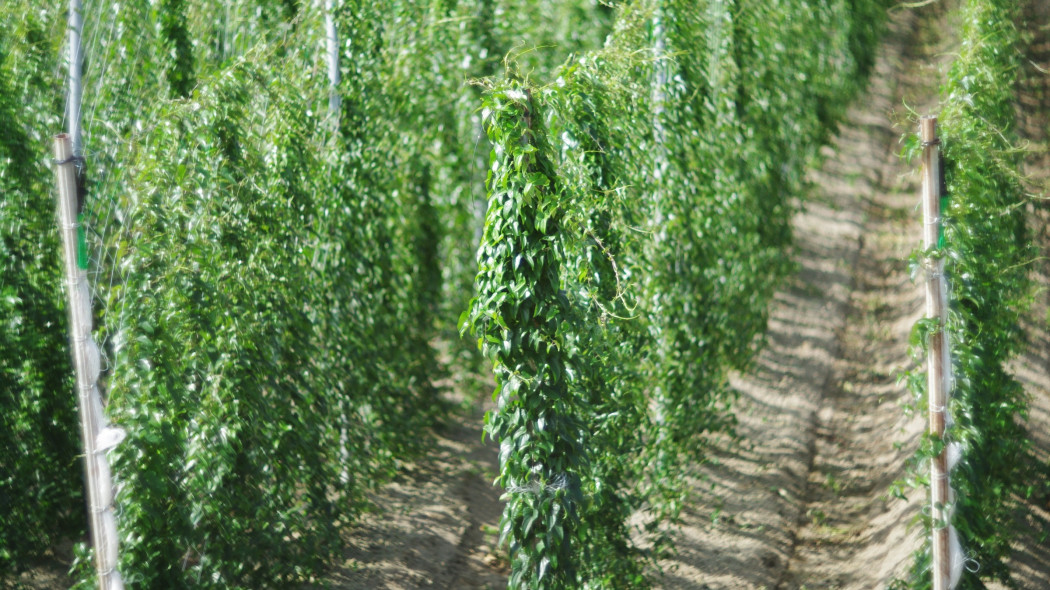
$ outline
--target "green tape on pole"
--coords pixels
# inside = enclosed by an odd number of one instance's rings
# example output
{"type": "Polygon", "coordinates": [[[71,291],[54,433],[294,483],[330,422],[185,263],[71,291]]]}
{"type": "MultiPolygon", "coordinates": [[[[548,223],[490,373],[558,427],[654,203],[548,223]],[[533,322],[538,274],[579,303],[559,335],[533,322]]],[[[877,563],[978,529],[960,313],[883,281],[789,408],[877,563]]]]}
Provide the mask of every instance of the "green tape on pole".
{"type": "Polygon", "coordinates": [[[83,222],[83,215],[78,215],[77,220],[77,265],[82,270],[88,270],[88,260],[89,262],[86,240],[86,234],[83,222]]]}

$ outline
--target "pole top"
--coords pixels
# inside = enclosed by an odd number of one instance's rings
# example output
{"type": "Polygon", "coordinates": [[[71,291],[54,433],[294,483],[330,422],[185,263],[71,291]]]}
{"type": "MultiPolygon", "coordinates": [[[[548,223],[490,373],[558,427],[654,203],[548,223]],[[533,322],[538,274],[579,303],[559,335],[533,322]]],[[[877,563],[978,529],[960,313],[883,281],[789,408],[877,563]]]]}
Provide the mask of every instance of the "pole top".
{"type": "Polygon", "coordinates": [[[937,137],[936,127],[937,121],[937,116],[924,116],[920,118],[920,130],[921,140],[925,143],[932,143],[936,141],[937,137]]]}
{"type": "Polygon", "coordinates": [[[72,149],[69,134],[64,133],[53,136],[55,161],[54,159],[53,164],[66,164],[72,162],[72,149]]]}

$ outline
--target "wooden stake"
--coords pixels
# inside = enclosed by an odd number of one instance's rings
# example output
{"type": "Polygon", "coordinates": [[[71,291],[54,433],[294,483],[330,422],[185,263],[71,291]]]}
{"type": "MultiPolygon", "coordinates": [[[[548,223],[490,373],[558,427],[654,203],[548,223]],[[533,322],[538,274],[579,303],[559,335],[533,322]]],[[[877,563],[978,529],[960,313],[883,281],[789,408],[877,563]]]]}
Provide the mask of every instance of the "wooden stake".
{"type": "Polygon", "coordinates": [[[97,442],[106,425],[96,384],[99,367],[98,350],[91,338],[92,320],[86,264],[81,264],[78,235],[78,201],[75,162],[70,135],[63,134],[55,137],[54,148],[58,189],[58,215],[63,244],[66,288],[81,427],[81,436],[85,459],[85,477],[90,529],[100,590],[122,590],[123,584],[116,567],[117,536],[114,516],[112,510],[112,487],[108,462],[103,449],[97,448],[97,442]]]}
{"type": "MultiPolygon", "coordinates": [[[[945,372],[951,368],[945,366],[945,341],[946,307],[941,295],[945,260],[938,258],[926,261],[926,317],[938,320],[939,328],[930,334],[928,348],[928,372],[929,431],[937,439],[944,439],[947,398],[945,372]]],[[[933,560],[933,590],[949,590],[950,571],[948,506],[950,489],[948,477],[946,451],[942,450],[932,461],[931,474],[931,501],[933,560]]],[[[938,247],[941,225],[940,195],[941,189],[941,167],[935,117],[929,116],[920,119],[920,134],[923,145],[922,168],[922,195],[924,226],[923,230],[924,246],[927,250],[938,247]]]]}

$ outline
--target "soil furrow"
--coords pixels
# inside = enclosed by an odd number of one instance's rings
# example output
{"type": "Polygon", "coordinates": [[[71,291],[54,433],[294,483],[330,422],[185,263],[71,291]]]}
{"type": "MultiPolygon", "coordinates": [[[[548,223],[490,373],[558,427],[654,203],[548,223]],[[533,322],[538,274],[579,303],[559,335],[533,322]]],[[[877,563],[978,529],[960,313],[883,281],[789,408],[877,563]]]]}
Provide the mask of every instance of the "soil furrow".
{"type": "Polygon", "coordinates": [[[915,176],[903,176],[908,168],[896,158],[898,130],[893,129],[891,111],[903,100],[929,102],[938,92],[927,82],[938,77],[913,74],[927,62],[914,52],[927,21],[920,14],[905,12],[895,18],[863,111],[852,114],[849,121],[868,120],[862,139],[840,141],[834,155],[814,177],[819,185],[835,188],[841,179],[865,174],[864,156],[871,162],[866,190],[853,197],[865,212],[857,263],[853,268],[850,299],[843,329],[839,334],[836,380],[826,386],[816,426],[816,453],[808,479],[809,494],[799,524],[799,543],[778,588],[879,588],[906,566],[911,549],[919,543],[904,525],[917,511],[914,493],[911,502],[891,501],[889,493],[922,429],[921,417],[907,418],[900,406],[909,399],[896,377],[912,365],[907,355],[909,328],[921,314],[923,301],[920,286],[911,282],[905,260],[917,243],[921,226],[915,208],[918,192],[915,176]]]}
{"type": "Polygon", "coordinates": [[[892,110],[904,100],[912,105],[936,101],[939,63],[919,48],[933,49],[929,28],[940,12],[895,12],[870,88],[856,103],[831,146],[823,150],[824,162],[812,175],[813,190],[795,225],[800,272],[778,297],[771,315],[768,343],[752,373],[736,378],[744,448],[724,446],[713,453],[714,463],[699,470],[695,478],[700,505],[714,509],[692,509],[681,535],[680,552],[662,586],[669,588],[875,588],[900,572],[916,544],[905,524],[918,508],[916,501],[890,501],[887,496],[912,449],[894,442],[916,441],[923,424],[920,417],[906,418],[900,406],[908,397],[896,376],[908,367],[907,340],[912,323],[922,312],[921,288],[910,280],[905,261],[919,240],[916,178],[897,158],[899,130],[894,127],[892,110]]]}

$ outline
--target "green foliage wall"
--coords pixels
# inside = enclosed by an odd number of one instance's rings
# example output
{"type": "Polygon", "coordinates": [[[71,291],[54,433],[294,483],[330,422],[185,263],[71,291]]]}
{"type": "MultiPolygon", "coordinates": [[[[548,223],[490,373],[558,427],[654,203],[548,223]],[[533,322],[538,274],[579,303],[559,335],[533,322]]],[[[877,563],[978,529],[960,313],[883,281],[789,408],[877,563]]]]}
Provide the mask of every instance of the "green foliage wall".
{"type": "Polygon", "coordinates": [[[489,146],[479,109],[482,91],[475,81],[502,73],[510,65],[539,78],[548,78],[572,52],[600,47],[610,29],[614,10],[598,1],[559,0],[554,2],[508,2],[493,0],[451,1],[389,1],[375,16],[391,33],[384,42],[384,83],[387,88],[387,113],[400,137],[398,163],[400,195],[411,210],[432,208],[436,219],[431,225],[438,248],[430,250],[441,260],[439,281],[427,280],[427,284],[440,286],[436,320],[438,329],[447,334],[454,333],[455,321],[469,300],[475,274],[477,246],[481,238],[485,207],[485,183],[489,146]]]}
{"type": "MultiPolygon", "coordinates": [[[[418,436],[441,410],[429,383],[427,329],[417,323],[424,302],[412,298],[411,257],[389,151],[391,122],[378,116],[386,92],[379,75],[367,70],[345,84],[339,128],[332,133],[325,114],[310,109],[326,91],[323,80],[302,75],[313,57],[280,50],[285,59],[267,67],[274,50],[249,53],[201,81],[188,100],[163,104],[151,114],[153,123],[119,159],[128,163],[111,182],[122,189],[111,214],[100,211],[100,219],[115,218],[101,247],[119,274],[106,290],[107,335],[114,352],[109,411],[131,433],[114,460],[125,530],[153,532],[124,539],[122,571],[129,582],[152,587],[260,587],[300,580],[316,572],[341,548],[341,531],[364,506],[363,494],[425,440],[418,436]]],[[[343,55],[347,63],[374,64],[380,32],[355,21],[362,14],[340,13],[340,25],[358,33],[343,55]]]]}
{"type": "Polygon", "coordinates": [[[58,234],[55,227],[48,154],[52,148],[46,130],[57,122],[62,109],[60,87],[48,74],[55,66],[62,25],[52,10],[27,10],[24,2],[4,2],[0,12],[0,112],[0,278],[0,506],[0,580],[26,568],[30,562],[63,537],[79,535],[86,523],[81,487],[82,472],[77,457],[80,445],[68,342],[58,234]]]}
{"type": "MultiPolygon", "coordinates": [[[[292,578],[324,557],[326,544],[311,533],[328,530],[334,509],[328,494],[335,468],[324,450],[339,446],[330,414],[320,412],[337,402],[320,394],[335,391],[308,314],[321,285],[310,266],[309,229],[316,208],[309,175],[318,172],[296,104],[266,91],[251,70],[229,70],[196,94],[192,103],[173,105],[130,158],[121,228],[112,234],[122,278],[110,292],[114,369],[109,385],[111,418],[129,430],[129,438],[115,455],[123,530],[147,533],[124,538],[122,571],[129,582],[147,587],[186,587],[199,578],[203,586],[259,585],[292,578]],[[241,544],[257,547],[259,558],[246,560],[241,544]],[[270,99],[265,106],[251,96],[270,99]]],[[[346,449],[361,461],[359,449],[346,449]]]]}
{"type": "MultiPolygon", "coordinates": [[[[339,547],[338,532],[362,508],[364,491],[387,477],[401,457],[423,448],[419,433],[443,411],[430,384],[437,372],[427,340],[465,300],[459,295],[481,224],[472,203],[485,175],[470,169],[487,150],[475,108],[481,93],[468,80],[500,71],[503,54],[517,46],[536,71],[553,68],[568,51],[600,42],[612,10],[594,3],[563,2],[551,7],[493,2],[337,2],[343,76],[338,130],[324,112],[326,85],[320,7],[290,3],[181,1],[117,4],[85,1],[85,84],[84,127],[89,183],[87,210],[100,340],[107,358],[108,412],[131,433],[114,458],[122,520],[125,578],[142,586],[259,586],[308,577],[339,547]],[[267,551],[246,551],[244,536],[267,551]],[[559,47],[530,53],[541,40],[559,47]]],[[[14,261],[4,275],[4,374],[5,441],[3,493],[15,509],[4,519],[3,566],[7,572],[65,536],[78,537],[83,529],[75,411],[68,360],[46,159],[46,135],[62,126],[64,16],[27,1],[4,6],[1,98],[4,112],[4,247],[14,261]],[[31,522],[51,522],[36,539],[13,533],[31,522]]]]}

